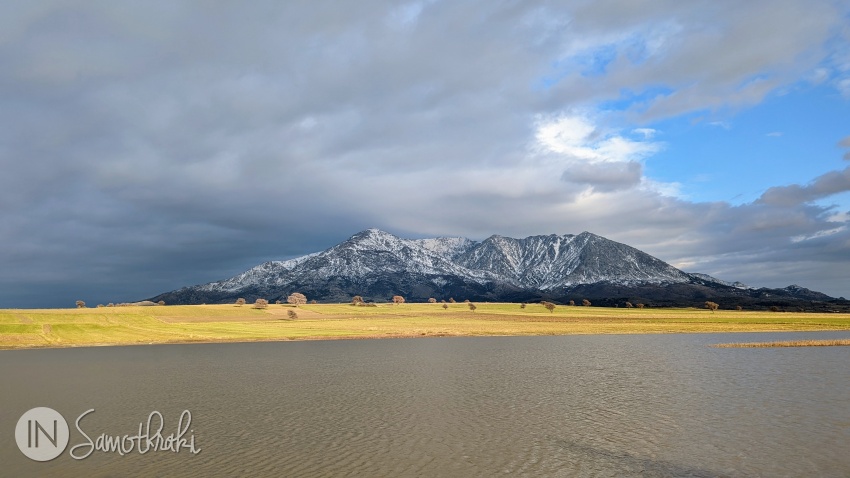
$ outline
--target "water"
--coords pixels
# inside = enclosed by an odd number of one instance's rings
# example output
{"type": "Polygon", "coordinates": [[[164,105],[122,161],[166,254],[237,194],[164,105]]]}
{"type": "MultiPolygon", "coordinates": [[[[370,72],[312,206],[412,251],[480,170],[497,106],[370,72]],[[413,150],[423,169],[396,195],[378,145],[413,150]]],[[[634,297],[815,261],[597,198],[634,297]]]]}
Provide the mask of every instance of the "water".
{"type": "Polygon", "coordinates": [[[723,342],[848,337],[848,333],[725,334],[404,339],[125,347],[0,351],[2,417],[0,426],[0,476],[483,476],[659,476],[663,477],[768,476],[850,476],[850,347],[759,349],[714,349],[706,345],[723,342]],[[154,409],[165,416],[164,435],[175,432],[181,411],[192,412],[191,430],[200,453],[150,452],[144,455],[95,452],[85,460],[74,460],[67,451],[51,462],[32,462],[16,448],[13,429],[20,415],[35,406],[50,406],[64,415],[72,431],[68,448],[85,441],[73,423],[82,412],[94,408],[80,423],[89,436],[134,434],[154,409]]]}

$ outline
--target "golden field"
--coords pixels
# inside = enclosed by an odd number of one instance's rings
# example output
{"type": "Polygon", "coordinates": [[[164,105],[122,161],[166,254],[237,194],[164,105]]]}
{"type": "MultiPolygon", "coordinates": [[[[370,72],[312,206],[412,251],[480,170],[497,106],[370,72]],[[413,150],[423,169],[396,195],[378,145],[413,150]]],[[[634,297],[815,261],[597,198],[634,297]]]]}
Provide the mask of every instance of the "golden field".
{"type": "Polygon", "coordinates": [[[476,303],[477,308],[473,313],[465,303],[449,304],[448,310],[438,304],[381,304],[376,307],[351,306],[347,304],[271,305],[264,309],[256,309],[251,305],[135,306],[71,309],[0,309],[0,348],[59,347],[169,343],[265,341],[325,339],[448,336],[517,336],[540,335],[730,332],[850,330],[850,314],[822,313],[784,313],[690,309],[635,309],[568,306],[559,306],[551,313],[539,304],[530,304],[524,309],[514,303],[476,303]],[[288,317],[290,309],[299,315],[295,320],[288,317]]]}

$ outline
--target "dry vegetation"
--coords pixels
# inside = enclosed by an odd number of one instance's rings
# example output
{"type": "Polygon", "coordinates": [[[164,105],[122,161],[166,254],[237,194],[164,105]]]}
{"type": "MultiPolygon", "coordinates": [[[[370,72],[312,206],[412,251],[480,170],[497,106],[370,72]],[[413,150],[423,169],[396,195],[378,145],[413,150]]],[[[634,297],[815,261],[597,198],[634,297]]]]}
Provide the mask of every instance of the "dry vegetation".
{"type": "Polygon", "coordinates": [[[713,345],[713,347],[724,348],[760,348],[783,347],[801,347],[824,346],[850,346],[850,339],[826,339],[824,340],[808,340],[786,341],[764,342],[732,343],[726,343],[713,345]]]}
{"type": "Polygon", "coordinates": [[[369,307],[353,307],[349,304],[296,304],[266,304],[264,308],[232,305],[78,308],[72,309],[0,310],[0,348],[55,347],[128,344],[364,338],[443,336],[511,336],[544,335],[783,331],[850,330],[850,314],[814,313],[783,313],[695,309],[611,308],[560,305],[550,311],[541,304],[528,304],[524,308],[514,303],[476,303],[474,312],[466,302],[377,304],[369,307]]]}

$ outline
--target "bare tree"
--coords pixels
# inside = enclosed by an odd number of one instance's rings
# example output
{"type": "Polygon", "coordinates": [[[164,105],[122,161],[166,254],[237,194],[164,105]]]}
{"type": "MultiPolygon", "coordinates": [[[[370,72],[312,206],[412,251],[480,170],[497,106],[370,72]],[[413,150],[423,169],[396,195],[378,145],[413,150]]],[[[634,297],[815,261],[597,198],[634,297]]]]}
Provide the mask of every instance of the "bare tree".
{"type": "Polygon", "coordinates": [[[392,302],[397,305],[399,304],[403,304],[405,301],[405,300],[402,296],[398,295],[394,295],[392,298],[392,302]]]}
{"type": "Polygon", "coordinates": [[[289,295],[287,299],[287,302],[296,306],[305,304],[307,303],[307,299],[305,295],[301,293],[296,292],[289,295]]]}
{"type": "Polygon", "coordinates": [[[241,306],[245,304],[246,302],[244,298],[238,298],[235,303],[237,306],[241,306]]]}
{"type": "Polygon", "coordinates": [[[253,307],[257,309],[263,309],[267,307],[268,305],[268,300],[260,298],[257,298],[253,307]]]}
{"type": "Polygon", "coordinates": [[[591,306],[591,302],[589,300],[585,299],[582,300],[582,305],[586,307],[591,306]]]}
{"type": "Polygon", "coordinates": [[[476,309],[477,308],[475,304],[471,302],[467,302],[469,309],[474,313],[476,309]]]}
{"type": "Polygon", "coordinates": [[[719,308],[719,304],[716,303],[711,301],[706,301],[705,303],[705,307],[713,312],[717,310],[719,308]]]}
{"type": "Polygon", "coordinates": [[[364,301],[361,295],[356,295],[352,298],[351,305],[356,306],[363,305],[364,301]]]}
{"type": "Polygon", "coordinates": [[[428,299],[428,302],[431,303],[435,303],[438,301],[434,298],[432,297],[428,299]]]}
{"type": "Polygon", "coordinates": [[[297,313],[293,310],[289,309],[287,313],[289,319],[297,319],[298,317],[297,313]]]}
{"type": "Polygon", "coordinates": [[[75,303],[76,307],[79,308],[86,308],[86,306],[85,302],[81,300],[77,300],[75,303]]]}
{"type": "Polygon", "coordinates": [[[442,307],[445,309],[448,309],[448,305],[447,303],[443,303],[442,307]]]}

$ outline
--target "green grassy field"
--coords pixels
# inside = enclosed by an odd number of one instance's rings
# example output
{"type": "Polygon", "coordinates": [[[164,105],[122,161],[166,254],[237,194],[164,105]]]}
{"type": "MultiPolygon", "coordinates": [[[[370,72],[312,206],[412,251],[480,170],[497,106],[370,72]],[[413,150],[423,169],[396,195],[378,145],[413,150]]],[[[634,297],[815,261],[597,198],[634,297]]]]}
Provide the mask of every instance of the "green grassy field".
{"type": "Polygon", "coordinates": [[[783,313],[736,311],[711,311],[700,309],[637,309],[559,306],[551,313],[540,305],[530,304],[523,310],[518,304],[496,303],[476,303],[477,309],[474,313],[464,303],[457,303],[444,310],[441,304],[381,304],[376,307],[355,307],[347,304],[283,305],[270,305],[265,309],[254,309],[251,305],[141,306],[77,309],[0,309],[0,348],[57,347],[163,343],[328,339],[441,336],[513,336],[536,335],[730,332],[778,331],[850,330],[850,314],[824,313],[783,313]],[[295,310],[299,318],[289,320],[287,312],[295,310]]]}

